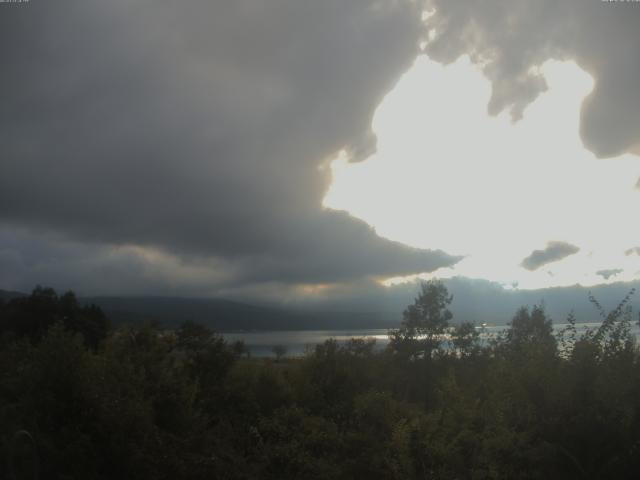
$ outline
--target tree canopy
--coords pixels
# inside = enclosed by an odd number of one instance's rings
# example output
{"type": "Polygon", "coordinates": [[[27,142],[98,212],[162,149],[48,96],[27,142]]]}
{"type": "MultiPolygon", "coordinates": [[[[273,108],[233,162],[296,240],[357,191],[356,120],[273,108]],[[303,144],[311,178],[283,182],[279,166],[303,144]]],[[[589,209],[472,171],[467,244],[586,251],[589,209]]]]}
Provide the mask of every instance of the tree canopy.
{"type": "Polygon", "coordinates": [[[87,317],[102,318],[67,294],[60,297],[50,289],[37,288],[30,297],[0,305],[0,478],[20,478],[37,470],[42,479],[286,479],[534,479],[635,478],[640,467],[640,356],[632,329],[633,315],[624,300],[613,312],[603,312],[603,323],[579,335],[575,317],[569,317],[566,327],[555,332],[542,306],[518,309],[504,335],[478,340],[478,330],[471,324],[450,325],[451,294],[436,280],[423,284],[417,299],[405,310],[401,327],[391,334],[390,347],[380,350],[372,339],[330,340],[315,346],[302,358],[246,358],[244,349],[203,326],[187,321],[174,331],[149,323],[110,329],[97,341],[87,342],[87,317]]]}
{"type": "Polygon", "coordinates": [[[408,306],[403,313],[403,319],[400,328],[390,333],[391,345],[392,349],[399,353],[409,357],[422,356],[430,357],[439,346],[442,341],[441,337],[449,326],[453,316],[448,308],[454,297],[449,294],[445,285],[440,280],[430,280],[420,284],[420,292],[413,304],[408,306]]]}

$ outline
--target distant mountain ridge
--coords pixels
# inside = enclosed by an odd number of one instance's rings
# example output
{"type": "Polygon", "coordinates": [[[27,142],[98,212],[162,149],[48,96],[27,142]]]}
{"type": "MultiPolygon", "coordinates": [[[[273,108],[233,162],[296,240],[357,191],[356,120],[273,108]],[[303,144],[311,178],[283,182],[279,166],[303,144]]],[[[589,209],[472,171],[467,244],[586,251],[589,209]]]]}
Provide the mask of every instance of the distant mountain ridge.
{"type": "MultiPolygon", "coordinates": [[[[258,306],[242,302],[220,299],[150,296],[92,296],[78,298],[82,304],[97,304],[115,325],[142,323],[146,321],[156,322],[167,327],[175,327],[185,321],[193,321],[204,324],[218,331],[224,332],[239,331],[294,330],[330,330],[382,328],[395,328],[399,323],[399,317],[377,312],[323,311],[314,311],[281,307],[258,306]]],[[[16,298],[28,296],[28,293],[0,290],[0,299],[7,301],[16,298]]]]}
{"type": "MultiPolygon", "coordinates": [[[[219,331],[248,330],[308,330],[394,328],[400,324],[403,310],[412,302],[418,290],[418,284],[406,284],[394,288],[373,290],[359,301],[335,302],[329,300],[325,303],[269,306],[257,306],[250,299],[237,301],[217,299],[203,299],[141,296],[133,297],[90,297],[82,300],[98,304],[116,322],[121,319],[135,321],[144,318],[156,319],[162,323],[173,324],[186,320],[194,320],[209,325],[219,331]]],[[[564,323],[572,310],[579,322],[597,322],[601,320],[597,311],[589,301],[588,297],[591,292],[607,311],[613,309],[634,286],[638,291],[631,299],[630,305],[634,308],[634,321],[639,320],[640,302],[640,282],[622,282],[591,287],[573,286],[535,290],[506,289],[493,282],[455,278],[444,281],[454,298],[451,307],[455,322],[468,321],[478,324],[485,322],[498,325],[507,324],[520,306],[544,303],[548,314],[557,323],[564,323]]]]}
{"type": "MultiPolygon", "coordinates": [[[[82,303],[96,303],[116,325],[154,321],[171,328],[187,320],[200,322],[220,332],[286,330],[335,330],[393,328],[399,326],[403,310],[414,300],[419,284],[403,284],[398,286],[373,288],[320,302],[305,303],[304,299],[294,304],[263,305],[249,298],[236,300],[142,295],[130,296],[102,296],[80,297],[82,303]]],[[[599,322],[601,318],[589,299],[590,292],[607,311],[612,309],[635,287],[637,292],[628,304],[634,308],[633,321],[639,321],[640,301],[640,282],[621,282],[590,287],[573,286],[535,290],[506,289],[494,282],[461,278],[444,280],[447,287],[454,298],[451,307],[455,322],[468,321],[479,324],[484,322],[499,325],[507,324],[519,307],[544,303],[547,313],[557,323],[564,323],[571,311],[579,322],[599,322]]],[[[21,292],[0,290],[0,298],[4,301],[28,294],[21,292]]]]}
{"type": "Polygon", "coordinates": [[[28,296],[28,294],[22,292],[1,290],[0,288],[0,300],[8,301],[14,298],[18,298],[28,296]]]}
{"type": "Polygon", "coordinates": [[[396,327],[400,321],[379,313],[347,312],[317,312],[293,310],[282,308],[257,306],[245,303],[221,299],[139,296],[141,297],[87,297],[80,299],[84,303],[93,303],[101,307],[105,313],[115,324],[134,323],[145,321],[155,321],[172,328],[187,320],[204,324],[218,331],[275,330],[314,330],[337,329],[388,328],[396,327]]]}

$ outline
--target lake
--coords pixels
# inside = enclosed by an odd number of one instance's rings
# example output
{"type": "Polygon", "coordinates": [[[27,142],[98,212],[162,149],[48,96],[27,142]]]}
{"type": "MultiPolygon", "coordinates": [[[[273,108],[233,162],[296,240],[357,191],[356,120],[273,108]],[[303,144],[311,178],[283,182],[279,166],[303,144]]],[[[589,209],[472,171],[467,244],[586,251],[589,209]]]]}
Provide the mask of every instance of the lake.
{"type": "MultiPolygon", "coordinates": [[[[352,330],[274,331],[227,333],[222,334],[229,343],[239,340],[244,341],[252,356],[259,357],[273,357],[272,348],[277,345],[285,346],[288,356],[300,356],[304,354],[307,348],[312,348],[316,345],[332,338],[342,343],[351,338],[372,338],[376,340],[376,348],[383,349],[389,342],[387,329],[356,329],[352,330]]],[[[480,333],[481,341],[485,342],[499,334],[508,327],[504,325],[493,326],[476,327],[480,333]]],[[[601,323],[577,323],[576,327],[578,334],[584,333],[589,329],[597,328],[601,323]]],[[[636,337],[640,337],[640,328],[634,322],[632,330],[636,337]]],[[[553,324],[556,332],[567,325],[566,324],[553,324]]]]}

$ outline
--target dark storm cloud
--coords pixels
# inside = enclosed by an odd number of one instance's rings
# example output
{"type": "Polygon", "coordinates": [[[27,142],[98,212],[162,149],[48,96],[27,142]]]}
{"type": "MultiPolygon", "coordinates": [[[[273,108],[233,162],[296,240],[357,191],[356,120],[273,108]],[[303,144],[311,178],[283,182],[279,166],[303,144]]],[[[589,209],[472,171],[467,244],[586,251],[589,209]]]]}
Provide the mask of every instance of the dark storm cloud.
{"type": "Polygon", "coordinates": [[[547,246],[541,250],[535,250],[527,257],[522,261],[521,266],[528,270],[533,271],[544,265],[558,261],[563,259],[578,252],[579,248],[576,246],[565,242],[553,241],[547,243],[547,246]]]}
{"type": "Polygon", "coordinates": [[[640,4],[635,2],[603,2],[599,0],[515,0],[507,2],[501,0],[473,1],[428,0],[428,4],[436,12],[428,20],[429,27],[435,29],[437,36],[427,47],[427,53],[434,59],[448,62],[467,52],[474,60],[484,65],[483,70],[493,83],[493,94],[489,107],[492,114],[509,107],[517,118],[525,106],[545,87],[544,81],[531,67],[538,66],[549,58],[573,60],[596,78],[594,90],[582,106],[581,133],[585,146],[601,157],[613,156],[628,151],[638,151],[640,144],[640,96],[637,91],[640,78],[640,36],[637,29],[640,24],[640,4]]]}
{"type": "Polygon", "coordinates": [[[61,0],[54,2],[35,2],[3,9],[0,15],[0,56],[2,60],[0,126],[0,220],[3,224],[59,233],[76,241],[104,245],[140,245],[159,249],[191,262],[199,258],[217,259],[233,270],[233,281],[269,281],[314,282],[428,271],[457,261],[443,252],[416,250],[380,238],[365,224],[342,213],[321,210],[321,201],[330,180],[328,170],[320,171],[317,165],[342,147],[364,154],[374,146],[369,124],[374,108],[415,58],[422,31],[420,2],[328,1],[187,1],[61,0]]]}

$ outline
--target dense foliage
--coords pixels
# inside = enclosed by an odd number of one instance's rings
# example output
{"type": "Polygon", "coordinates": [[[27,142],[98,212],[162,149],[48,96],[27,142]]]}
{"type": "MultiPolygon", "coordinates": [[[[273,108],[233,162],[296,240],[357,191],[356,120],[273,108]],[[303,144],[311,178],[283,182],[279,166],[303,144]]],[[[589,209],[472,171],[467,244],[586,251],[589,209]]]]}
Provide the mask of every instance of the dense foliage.
{"type": "Polygon", "coordinates": [[[390,347],[376,350],[373,340],[326,341],[302,358],[249,359],[242,344],[229,345],[223,338],[198,324],[186,323],[173,332],[147,325],[111,330],[99,309],[79,305],[71,293],[58,297],[52,290],[37,288],[30,297],[12,300],[0,306],[0,478],[32,478],[35,469],[41,479],[335,479],[634,478],[640,470],[640,359],[631,330],[631,313],[626,300],[608,314],[592,299],[604,318],[600,327],[580,337],[572,316],[562,333],[554,336],[550,320],[541,307],[519,309],[504,335],[487,343],[470,324],[451,326],[450,297],[442,284],[429,281],[406,312],[400,329],[390,332],[390,347]]]}

